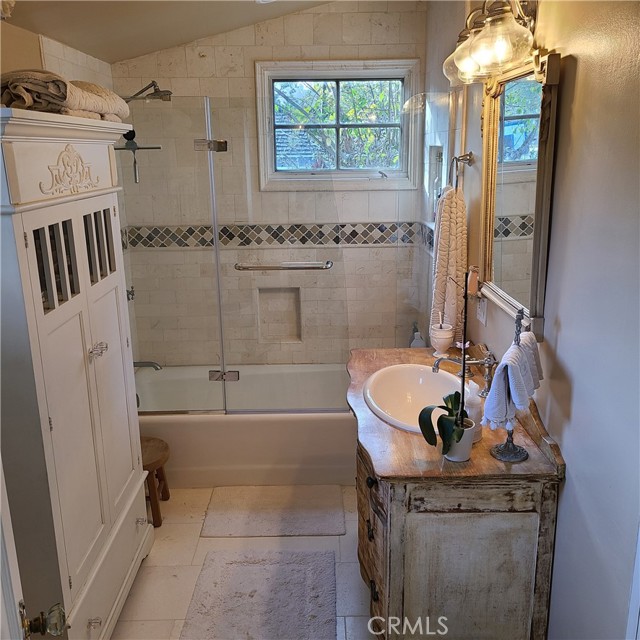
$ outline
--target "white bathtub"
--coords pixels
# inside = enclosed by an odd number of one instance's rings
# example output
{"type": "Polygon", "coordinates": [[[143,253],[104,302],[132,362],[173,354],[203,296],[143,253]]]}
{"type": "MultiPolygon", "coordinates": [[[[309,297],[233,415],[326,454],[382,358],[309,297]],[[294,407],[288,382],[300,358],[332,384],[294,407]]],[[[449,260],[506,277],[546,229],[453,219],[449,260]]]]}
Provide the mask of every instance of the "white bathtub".
{"type": "Polygon", "coordinates": [[[226,485],[329,484],[354,485],[357,425],[354,417],[347,411],[346,396],[348,377],[344,365],[247,365],[233,368],[240,371],[240,382],[227,383],[229,410],[245,410],[253,413],[223,415],[214,411],[222,406],[222,384],[208,381],[209,367],[167,367],[160,371],[141,369],[136,374],[136,384],[140,400],[140,429],[142,435],[160,437],[168,443],[171,453],[166,469],[170,487],[206,487],[226,485]]]}

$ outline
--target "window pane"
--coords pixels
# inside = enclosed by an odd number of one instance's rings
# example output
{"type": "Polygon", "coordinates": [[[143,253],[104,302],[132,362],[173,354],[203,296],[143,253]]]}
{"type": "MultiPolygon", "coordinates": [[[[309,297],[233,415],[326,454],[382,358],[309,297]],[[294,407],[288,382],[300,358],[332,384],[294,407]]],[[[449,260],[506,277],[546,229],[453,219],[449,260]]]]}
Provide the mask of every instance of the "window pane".
{"type": "Polygon", "coordinates": [[[531,77],[516,81],[508,82],[505,87],[504,96],[504,107],[503,112],[506,117],[521,115],[535,115],[540,113],[542,92],[542,85],[531,77]]]}
{"type": "Polygon", "coordinates": [[[357,169],[400,169],[400,127],[352,128],[345,127],[340,130],[340,168],[357,169]]]}
{"type": "Polygon", "coordinates": [[[275,142],[276,146],[275,155],[276,171],[299,170],[309,171],[316,170],[331,170],[336,169],[336,151],[335,144],[336,136],[335,129],[322,128],[306,129],[280,129],[275,131],[275,142]]]}
{"type": "Polygon", "coordinates": [[[335,124],[336,118],[336,83],[331,81],[274,81],[273,88],[275,125],[306,124],[335,124]]]}
{"type": "Polygon", "coordinates": [[[340,122],[346,124],[355,124],[378,123],[382,124],[399,123],[402,104],[402,80],[367,80],[365,81],[348,81],[340,82],[340,122]]]}
{"type": "Polygon", "coordinates": [[[537,159],[538,153],[539,127],[539,118],[525,118],[521,119],[508,120],[504,123],[502,147],[502,156],[501,161],[505,162],[532,161],[537,159]]]}

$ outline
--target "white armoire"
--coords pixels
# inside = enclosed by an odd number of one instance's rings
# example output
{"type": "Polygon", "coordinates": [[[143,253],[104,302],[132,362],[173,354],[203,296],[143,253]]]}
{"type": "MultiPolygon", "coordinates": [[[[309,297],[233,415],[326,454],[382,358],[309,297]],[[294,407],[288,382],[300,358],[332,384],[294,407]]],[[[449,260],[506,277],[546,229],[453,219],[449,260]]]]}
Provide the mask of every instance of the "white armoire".
{"type": "Polygon", "coordinates": [[[117,192],[117,174],[113,144],[131,126],[101,121],[2,108],[0,115],[2,137],[1,214],[1,451],[25,604],[31,617],[59,602],[66,610],[70,640],[109,638],[137,571],[153,542],[153,528],[147,521],[125,287],[117,192]]]}

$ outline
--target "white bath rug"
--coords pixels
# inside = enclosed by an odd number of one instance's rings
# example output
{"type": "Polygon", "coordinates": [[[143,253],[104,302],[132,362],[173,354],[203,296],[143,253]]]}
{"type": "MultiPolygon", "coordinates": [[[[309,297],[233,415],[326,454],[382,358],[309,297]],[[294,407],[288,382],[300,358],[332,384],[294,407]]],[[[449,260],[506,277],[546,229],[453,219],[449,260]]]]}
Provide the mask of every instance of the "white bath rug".
{"type": "Polygon", "coordinates": [[[202,537],[329,536],[342,535],[346,534],[341,486],[335,485],[297,485],[295,486],[253,486],[219,487],[214,489],[201,534],[202,537]]]}
{"type": "Polygon", "coordinates": [[[336,593],[334,552],[247,551],[229,552],[210,551],[207,556],[197,582],[181,634],[181,640],[336,640],[336,593]]]}

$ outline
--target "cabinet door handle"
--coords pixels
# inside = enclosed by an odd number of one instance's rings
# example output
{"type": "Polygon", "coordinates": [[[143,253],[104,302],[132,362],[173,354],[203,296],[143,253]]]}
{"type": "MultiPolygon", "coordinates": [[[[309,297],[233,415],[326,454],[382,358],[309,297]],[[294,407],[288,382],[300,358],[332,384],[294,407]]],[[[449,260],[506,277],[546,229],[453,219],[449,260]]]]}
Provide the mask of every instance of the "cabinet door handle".
{"type": "Polygon", "coordinates": [[[374,580],[370,580],[370,584],[371,600],[375,602],[379,602],[379,594],[376,587],[374,580]]]}
{"type": "Polygon", "coordinates": [[[88,351],[89,360],[100,357],[105,354],[104,353],[108,351],[108,343],[104,342],[96,342],[88,351]]]}
{"type": "Polygon", "coordinates": [[[367,537],[369,541],[373,541],[374,539],[374,530],[371,523],[370,519],[367,519],[366,523],[367,527],[367,537]]]}

